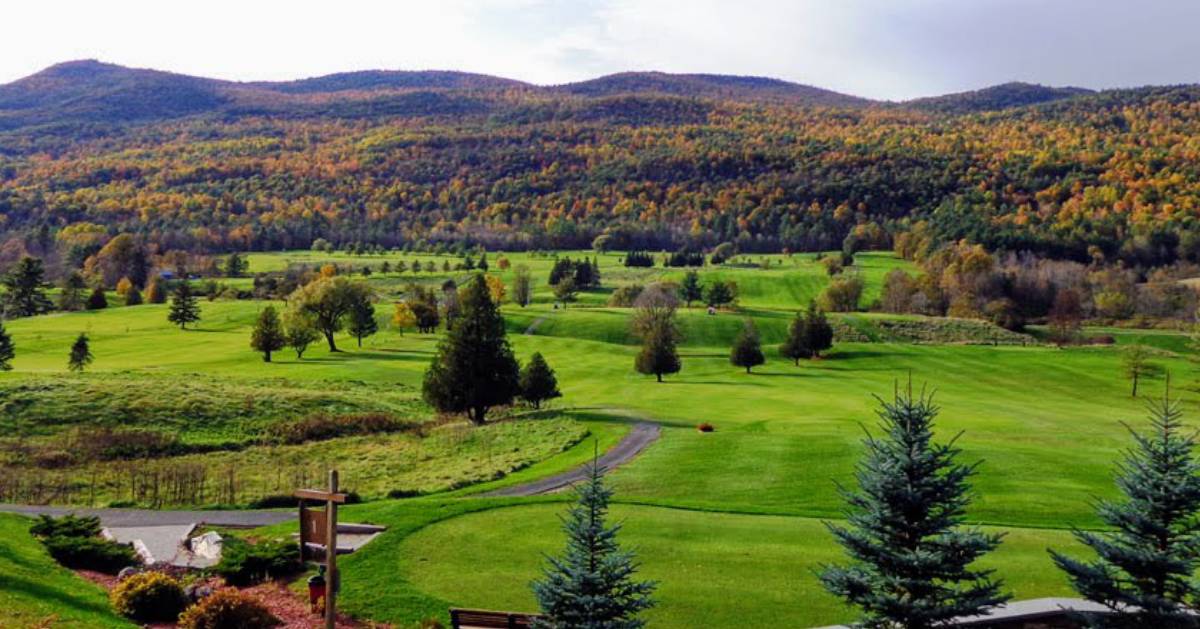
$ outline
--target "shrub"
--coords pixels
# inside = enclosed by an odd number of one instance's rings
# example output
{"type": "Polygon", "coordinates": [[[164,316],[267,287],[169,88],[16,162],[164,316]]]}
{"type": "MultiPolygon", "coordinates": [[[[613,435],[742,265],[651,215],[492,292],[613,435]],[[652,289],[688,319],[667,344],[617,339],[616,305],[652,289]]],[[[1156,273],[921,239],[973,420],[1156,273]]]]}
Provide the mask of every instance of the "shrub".
{"type": "Polygon", "coordinates": [[[609,307],[632,307],[638,298],[644,290],[644,286],[639,284],[632,284],[618,287],[613,291],[608,302],[609,307]]]}
{"type": "Polygon", "coordinates": [[[151,571],[131,575],[119,583],[110,593],[110,599],[115,610],[122,615],[143,623],[176,621],[189,602],[179,581],[161,572],[151,571]]]}
{"type": "Polygon", "coordinates": [[[715,428],[712,423],[706,422],[698,424],[697,429],[698,431],[704,433],[709,433],[714,432],[715,428]]]}
{"type": "Polygon", "coordinates": [[[229,588],[218,591],[186,610],[179,620],[179,626],[184,629],[257,629],[277,626],[282,623],[263,605],[258,600],[229,588]]]}
{"type": "Polygon", "coordinates": [[[418,497],[425,495],[424,491],[413,489],[393,489],[388,492],[387,498],[392,499],[398,499],[418,497]]]}
{"type": "Polygon", "coordinates": [[[101,526],[99,517],[78,517],[74,515],[67,515],[57,518],[41,514],[30,529],[31,534],[37,537],[51,537],[55,536],[72,537],[94,537],[100,534],[101,526]]]}
{"type": "Polygon", "coordinates": [[[296,444],[312,441],[326,440],[344,436],[360,435],[399,431],[412,427],[413,423],[402,421],[389,413],[362,413],[341,415],[315,414],[294,422],[280,422],[272,425],[268,430],[269,439],[286,444],[296,444]]]}
{"type": "Polygon", "coordinates": [[[290,541],[281,540],[267,541],[252,545],[236,538],[227,538],[224,543],[220,562],[212,570],[223,578],[227,584],[235,586],[246,586],[268,579],[279,578],[300,572],[303,568],[297,544],[290,541]]]}
{"type": "Polygon", "coordinates": [[[82,537],[55,535],[44,539],[43,543],[49,553],[58,563],[69,568],[91,570],[108,574],[115,574],[125,567],[138,564],[139,558],[131,547],[97,537],[82,537]]]}

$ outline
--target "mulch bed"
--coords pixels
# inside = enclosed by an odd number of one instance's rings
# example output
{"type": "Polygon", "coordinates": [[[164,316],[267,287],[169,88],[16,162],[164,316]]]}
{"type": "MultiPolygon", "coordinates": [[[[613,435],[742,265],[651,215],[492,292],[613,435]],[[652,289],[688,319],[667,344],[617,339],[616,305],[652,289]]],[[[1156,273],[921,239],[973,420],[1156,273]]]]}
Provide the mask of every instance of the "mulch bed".
{"type": "MultiPolygon", "coordinates": [[[[319,629],[324,627],[323,618],[312,613],[306,599],[289,589],[287,582],[273,581],[246,588],[241,588],[241,592],[257,598],[283,623],[280,627],[287,629],[319,629]]],[[[76,571],[82,577],[101,586],[106,590],[111,590],[117,583],[116,576],[85,570],[76,571]]],[[[389,625],[374,623],[363,623],[340,614],[336,627],[343,629],[377,628],[386,629],[389,625]]],[[[155,624],[146,626],[152,629],[172,629],[176,624],[155,624]]]]}

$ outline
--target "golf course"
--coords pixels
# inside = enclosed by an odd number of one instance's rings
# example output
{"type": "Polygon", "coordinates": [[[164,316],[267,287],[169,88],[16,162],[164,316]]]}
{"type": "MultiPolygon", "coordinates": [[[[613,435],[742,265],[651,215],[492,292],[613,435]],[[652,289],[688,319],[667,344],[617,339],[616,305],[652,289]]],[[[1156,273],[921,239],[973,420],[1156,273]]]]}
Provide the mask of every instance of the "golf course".
{"type": "MultiPolygon", "coordinates": [[[[814,571],[843,559],[825,524],[841,520],[845,506],[838,485],[852,485],[864,437],[875,429],[879,404],[899,387],[928,388],[940,409],[935,428],[938,441],[956,440],[963,462],[978,463],[967,521],[1005,535],[998,551],[982,560],[1019,599],[1071,594],[1067,581],[1048,558],[1047,547],[1082,555],[1069,530],[1099,527],[1094,501],[1115,496],[1114,465],[1146,413],[1122,371],[1119,349],[1136,343],[1151,347],[1190,423],[1198,416],[1193,345],[1183,332],[1105,328],[1114,344],[1058,347],[1045,341],[1036,327],[1018,336],[983,322],[861,312],[829,315],[837,336],[832,350],[797,365],[777,354],[795,312],[806,307],[831,281],[812,254],[754,256],[698,271],[702,282],[729,281],[738,285],[737,306],[710,312],[700,305],[679,308],[681,371],[660,381],[633,370],[638,341],[630,330],[631,308],[608,306],[611,293],[622,285],[681,280],[681,269],[624,267],[619,253],[559,252],[557,256],[597,259],[602,285],[560,305],[545,282],[555,255],[488,253],[492,273],[510,286],[517,266],[529,268],[536,288],[530,305],[502,304],[508,339],[521,363],[539,351],[556,373],[562,396],[537,410],[515,406],[480,426],[438,415],[421,400],[421,381],[444,330],[425,335],[391,326],[391,306],[412,282],[436,286],[451,278],[462,284],[473,272],[441,270],[450,256],[395,253],[362,256],[300,251],[247,255],[250,274],[335,264],[374,270],[361,278],[376,290],[379,332],[361,340],[339,333],[337,353],[316,342],[301,358],[285,349],[266,362],[248,346],[251,327],[268,300],[200,300],[201,321],[184,330],[167,322],[168,306],[148,304],[24,318],[6,324],[18,349],[12,371],[0,375],[4,433],[50,452],[99,427],[171,432],[178,452],[144,463],[164,469],[238,470],[237,489],[220,495],[155,497],[122,484],[118,460],[28,471],[72,488],[49,502],[93,506],[187,507],[244,506],[317,480],[331,466],[364,502],[344,507],[343,520],[387,525],[387,534],[343,561],[342,609],[356,617],[405,625],[445,617],[449,606],[533,611],[537,605],[528,585],[563,544],[559,520],[571,493],[505,498],[480,495],[575,468],[617,444],[640,420],[658,423],[662,434],[636,457],[609,473],[622,545],[634,551],[643,576],[658,582],[657,604],[645,617],[656,627],[817,626],[851,620],[854,613],[822,588],[814,571]],[[291,421],[320,412],[399,417],[387,430],[294,443],[269,439],[291,421]],[[767,360],[749,373],[729,363],[729,346],[747,318],[756,324],[767,360]],[[67,373],[67,350],[80,332],[88,334],[94,360],[83,373],[67,373]],[[430,262],[429,272],[380,272],[381,263],[430,262]]],[[[852,269],[865,283],[861,306],[878,299],[882,278],[890,269],[911,266],[887,252],[859,253],[852,269]]],[[[1164,377],[1142,382],[1142,396],[1162,396],[1164,377]]],[[[8,470],[5,487],[27,483],[8,470]]],[[[264,532],[289,533],[295,524],[282,524],[264,532]]]]}

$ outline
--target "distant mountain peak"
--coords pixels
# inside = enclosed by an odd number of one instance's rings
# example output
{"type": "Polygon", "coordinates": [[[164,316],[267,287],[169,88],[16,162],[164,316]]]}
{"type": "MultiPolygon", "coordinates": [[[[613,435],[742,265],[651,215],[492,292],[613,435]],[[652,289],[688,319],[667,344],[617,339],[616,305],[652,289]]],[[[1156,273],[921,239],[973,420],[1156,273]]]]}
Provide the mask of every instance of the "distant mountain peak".
{"type": "Polygon", "coordinates": [[[948,114],[959,114],[995,111],[1044,103],[1095,93],[1093,90],[1075,87],[1056,87],[1017,81],[1012,81],[976,90],[906,101],[904,105],[912,108],[948,114]]]}

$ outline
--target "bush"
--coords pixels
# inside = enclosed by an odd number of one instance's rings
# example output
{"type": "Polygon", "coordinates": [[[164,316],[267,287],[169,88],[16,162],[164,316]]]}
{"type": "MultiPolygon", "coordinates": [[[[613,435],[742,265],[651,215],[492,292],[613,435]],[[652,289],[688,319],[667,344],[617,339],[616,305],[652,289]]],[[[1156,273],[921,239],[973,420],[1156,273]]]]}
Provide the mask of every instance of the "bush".
{"type": "Polygon", "coordinates": [[[697,430],[702,433],[709,433],[714,432],[715,428],[710,422],[704,422],[697,425],[697,430]]]}
{"type": "Polygon", "coordinates": [[[176,621],[189,602],[179,581],[161,572],[150,571],[131,575],[122,581],[111,591],[110,596],[113,607],[119,614],[143,623],[176,621]]]}
{"type": "Polygon", "coordinates": [[[49,553],[58,563],[69,568],[91,570],[108,574],[115,574],[125,567],[139,564],[139,558],[131,547],[97,537],[80,537],[58,535],[44,538],[43,543],[49,553]]]}
{"type": "Polygon", "coordinates": [[[284,577],[301,571],[304,569],[296,542],[281,540],[267,541],[253,545],[236,538],[225,538],[220,562],[212,570],[224,579],[228,585],[239,586],[247,586],[269,579],[284,577]]]}
{"type": "Polygon", "coordinates": [[[52,537],[56,536],[89,538],[99,535],[101,528],[99,517],[78,517],[74,515],[66,515],[58,518],[54,518],[46,515],[40,515],[30,530],[31,534],[37,537],[52,537]]]}
{"type": "Polygon", "coordinates": [[[622,285],[615,289],[611,295],[608,304],[611,307],[632,307],[645,288],[640,284],[622,285]]]}
{"type": "Polygon", "coordinates": [[[184,629],[256,629],[272,627],[282,624],[265,606],[255,599],[229,588],[218,591],[186,610],[179,619],[179,626],[184,629]]]}
{"type": "Polygon", "coordinates": [[[363,413],[340,415],[315,414],[294,422],[280,422],[272,425],[268,430],[269,439],[286,444],[296,444],[312,441],[326,440],[344,436],[361,435],[398,431],[414,427],[413,423],[402,421],[389,413],[363,413]]]}

